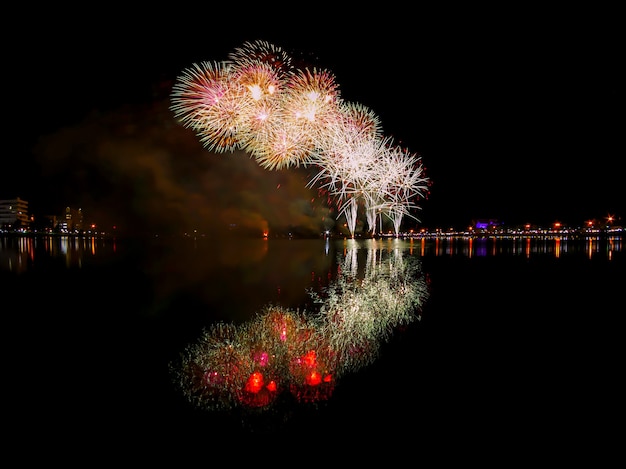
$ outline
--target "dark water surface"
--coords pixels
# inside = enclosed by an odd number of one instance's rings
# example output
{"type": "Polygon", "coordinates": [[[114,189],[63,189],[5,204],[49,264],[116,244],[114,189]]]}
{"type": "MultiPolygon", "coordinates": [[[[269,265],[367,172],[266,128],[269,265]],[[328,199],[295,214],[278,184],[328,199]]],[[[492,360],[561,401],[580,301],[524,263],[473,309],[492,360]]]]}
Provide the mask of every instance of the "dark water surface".
{"type": "Polygon", "coordinates": [[[388,464],[404,461],[449,463],[457,461],[502,465],[589,459],[598,463],[622,447],[624,344],[624,258],[621,238],[587,240],[522,239],[444,240],[239,240],[175,239],[125,240],[66,238],[5,238],[0,238],[0,285],[5,353],[6,428],[10,447],[20,448],[23,461],[54,461],[89,466],[99,462],[195,462],[210,466],[249,459],[263,465],[353,463],[383,456],[388,464]],[[398,252],[418,260],[430,290],[419,320],[398,328],[388,340],[384,339],[374,363],[341,377],[328,399],[306,404],[286,400],[269,411],[209,411],[193,406],[173,383],[168,365],[207,328],[219,321],[245,325],[270,302],[290,308],[312,308],[308,289],[319,291],[336,277],[338,265],[357,250],[360,254],[354,264],[367,265],[367,253],[398,252]]]}

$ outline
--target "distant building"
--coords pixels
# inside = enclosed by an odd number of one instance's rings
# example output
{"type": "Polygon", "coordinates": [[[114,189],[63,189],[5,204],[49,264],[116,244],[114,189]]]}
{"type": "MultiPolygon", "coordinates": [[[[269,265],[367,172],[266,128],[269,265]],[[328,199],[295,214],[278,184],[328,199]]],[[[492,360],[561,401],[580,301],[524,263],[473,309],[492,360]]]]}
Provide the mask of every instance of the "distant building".
{"type": "Polygon", "coordinates": [[[28,213],[29,202],[18,197],[17,198],[0,200],[0,228],[8,230],[12,230],[27,229],[30,224],[30,219],[28,213]]]}
{"type": "Polygon", "coordinates": [[[84,219],[82,209],[73,209],[69,207],[66,207],[64,215],[62,219],[58,220],[56,225],[57,229],[63,232],[81,232],[84,228],[84,219]]]}

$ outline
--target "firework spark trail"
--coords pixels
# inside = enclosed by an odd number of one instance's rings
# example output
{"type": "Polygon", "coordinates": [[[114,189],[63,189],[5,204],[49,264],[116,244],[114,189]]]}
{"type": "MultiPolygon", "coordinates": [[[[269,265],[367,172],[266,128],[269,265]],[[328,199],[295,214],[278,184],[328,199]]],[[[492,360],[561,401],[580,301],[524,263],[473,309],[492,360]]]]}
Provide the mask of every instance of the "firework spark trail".
{"type": "Polygon", "coordinates": [[[285,91],[286,86],[285,77],[279,74],[276,69],[265,63],[255,64],[240,64],[234,63],[231,74],[233,82],[239,84],[244,90],[240,112],[239,126],[237,135],[242,149],[254,155],[256,143],[264,141],[271,132],[272,126],[280,125],[281,96],[285,91]]]}
{"type": "Polygon", "coordinates": [[[219,153],[245,150],[262,167],[271,171],[301,166],[315,166],[320,170],[307,184],[310,188],[319,183],[339,208],[338,216],[346,216],[353,237],[359,205],[364,206],[369,230],[375,231],[376,218],[384,213],[392,220],[397,236],[403,216],[415,217],[412,212],[419,207],[415,201],[425,196],[430,180],[425,176],[420,157],[394,146],[391,139],[383,136],[380,120],[372,110],[361,104],[344,101],[334,75],[328,70],[313,68],[297,68],[287,51],[265,41],[245,42],[231,52],[227,61],[195,63],[178,77],[171,94],[171,109],[181,124],[193,130],[207,149],[219,153]]]}
{"type": "Polygon", "coordinates": [[[377,200],[381,193],[374,183],[379,177],[378,175],[381,169],[380,164],[387,149],[387,139],[380,137],[374,132],[363,134],[360,128],[350,125],[344,125],[340,123],[330,128],[330,132],[333,137],[329,144],[317,154],[316,164],[321,168],[311,180],[308,185],[318,184],[338,201],[339,215],[343,214],[346,218],[351,235],[354,235],[356,221],[359,205],[365,204],[366,210],[373,207],[374,211],[377,207],[372,206],[372,200],[377,200]]]}
{"type": "Polygon", "coordinates": [[[207,62],[198,63],[186,70],[174,85],[171,96],[172,100],[171,109],[183,125],[195,131],[205,148],[219,153],[233,151],[239,147],[238,131],[244,106],[245,89],[231,79],[232,64],[225,62],[207,62]]]}
{"type": "Polygon", "coordinates": [[[271,43],[262,40],[252,41],[247,41],[241,46],[234,49],[228,56],[230,60],[239,66],[243,66],[265,64],[270,66],[280,75],[284,77],[295,69],[292,64],[293,60],[290,54],[283,49],[271,43]]]}

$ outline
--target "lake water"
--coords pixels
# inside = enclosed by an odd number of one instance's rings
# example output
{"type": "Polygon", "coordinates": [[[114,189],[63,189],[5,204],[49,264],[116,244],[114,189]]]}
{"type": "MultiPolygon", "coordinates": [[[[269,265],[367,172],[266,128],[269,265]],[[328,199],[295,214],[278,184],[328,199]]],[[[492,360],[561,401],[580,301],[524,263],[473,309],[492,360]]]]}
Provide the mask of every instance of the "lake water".
{"type": "Polygon", "coordinates": [[[287,461],[326,464],[338,450],[353,463],[375,451],[393,465],[409,456],[417,462],[435,458],[442,464],[459,460],[489,463],[536,462],[540,454],[546,464],[572,457],[601,461],[623,444],[618,429],[623,421],[624,256],[621,238],[407,239],[252,239],[212,240],[201,238],[122,240],[70,237],[0,237],[0,277],[5,355],[11,441],[29,448],[23,459],[79,462],[85,453],[101,462],[158,460],[201,461],[207,464],[224,452],[235,462],[244,456],[278,464],[287,461]],[[268,310],[299,329],[298,341],[285,341],[268,331],[268,310]],[[265,372],[263,394],[240,389],[238,378],[255,367],[265,372]],[[303,375],[306,351],[315,347],[323,381],[310,384],[303,375]],[[268,391],[270,370],[258,354],[267,351],[282,393],[268,391]],[[201,374],[180,373],[182,360],[202,368],[201,374]],[[235,362],[230,350],[240,351],[235,362]],[[242,447],[241,456],[231,447],[242,447]]]}

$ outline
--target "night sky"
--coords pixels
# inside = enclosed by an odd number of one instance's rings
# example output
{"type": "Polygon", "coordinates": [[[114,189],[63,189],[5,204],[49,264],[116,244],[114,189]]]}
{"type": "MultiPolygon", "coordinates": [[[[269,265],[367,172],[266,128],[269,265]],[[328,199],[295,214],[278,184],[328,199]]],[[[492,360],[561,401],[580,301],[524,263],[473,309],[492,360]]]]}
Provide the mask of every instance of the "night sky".
{"type": "Polygon", "coordinates": [[[245,154],[213,154],[204,149],[193,132],[177,124],[169,108],[171,87],[184,69],[202,61],[220,61],[246,41],[266,40],[312,66],[328,69],[335,75],[343,100],[364,104],[379,116],[384,134],[420,156],[432,185],[418,215],[422,226],[462,229],[478,218],[493,218],[509,224],[561,222],[576,226],[591,218],[624,217],[624,113],[623,30],[616,10],[520,11],[449,11],[439,14],[380,9],[359,13],[358,18],[338,17],[330,12],[311,12],[310,20],[300,14],[279,16],[270,12],[237,18],[237,13],[170,8],[166,11],[133,13],[110,11],[91,18],[80,12],[40,11],[37,17],[15,15],[17,35],[3,38],[8,50],[4,57],[5,142],[0,171],[0,198],[24,197],[34,215],[60,214],[65,206],[82,207],[103,224],[153,223],[157,228],[173,222],[183,227],[250,221],[304,225],[315,222],[317,214],[307,214],[306,170],[263,170],[245,154]]]}

